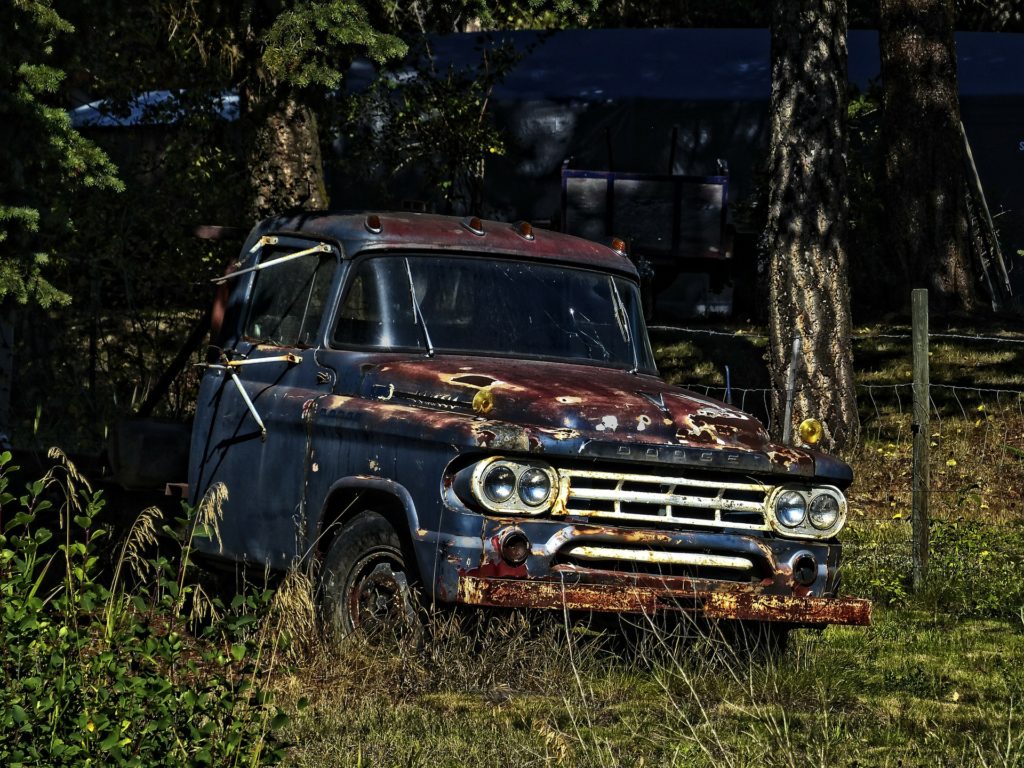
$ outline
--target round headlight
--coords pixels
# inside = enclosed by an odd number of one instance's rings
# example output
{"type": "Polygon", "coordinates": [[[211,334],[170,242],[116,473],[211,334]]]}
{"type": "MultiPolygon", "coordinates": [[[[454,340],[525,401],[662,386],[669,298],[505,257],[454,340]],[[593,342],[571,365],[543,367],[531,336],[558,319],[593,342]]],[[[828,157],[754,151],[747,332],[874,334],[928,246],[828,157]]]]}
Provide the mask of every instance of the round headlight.
{"type": "Polygon", "coordinates": [[[552,487],[549,475],[541,469],[531,468],[525,471],[520,478],[518,487],[520,499],[529,506],[538,506],[547,501],[550,496],[552,487]]]}
{"type": "Polygon", "coordinates": [[[484,492],[489,499],[497,504],[507,501],[514,493],[516,481],[515,473],[508,466],[498,465],[487,471],[482,483],[484,492]]]}
{"type": "Polygon", "coordinates": [[[798,527],[804,522],[806,511],[806,502],[802,494],[794,491],[787,491],[779,496],[776,502],[775,514],[779,522],[788,527],[798,527]]]}
{"type": "Polygon", "coordinates": [[[825,493],[815,496],[811,503],[808,516],[813,526],[821,530],[825,530],[832,527],[836,522],[840,513],[840,506],[838,500],[830,494],[825,493]]]}

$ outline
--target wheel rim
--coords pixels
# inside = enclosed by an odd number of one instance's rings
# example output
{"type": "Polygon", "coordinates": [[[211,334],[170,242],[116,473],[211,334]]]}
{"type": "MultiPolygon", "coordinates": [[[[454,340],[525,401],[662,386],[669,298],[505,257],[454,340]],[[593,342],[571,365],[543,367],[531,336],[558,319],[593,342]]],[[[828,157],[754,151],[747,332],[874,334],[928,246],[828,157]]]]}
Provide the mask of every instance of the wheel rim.
{"type": "Polygon", "coordinates": [[[355,569],[346,592],[348,620],[351,629],[359,629],[371,634],[386,632],[400,635],[409,628],[415,617],[409,586],[402,561],[396,554],[386,551],[372,553],[362,559],[355,569]]]}

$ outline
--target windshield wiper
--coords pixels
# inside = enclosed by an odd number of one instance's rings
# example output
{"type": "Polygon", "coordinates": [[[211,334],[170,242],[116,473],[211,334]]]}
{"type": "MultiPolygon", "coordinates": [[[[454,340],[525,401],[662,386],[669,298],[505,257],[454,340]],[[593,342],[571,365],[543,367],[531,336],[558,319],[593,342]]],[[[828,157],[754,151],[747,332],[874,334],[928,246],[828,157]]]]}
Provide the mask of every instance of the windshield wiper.
{"type": "Polygon", "coordinates": [[[639,367],[639,361],[637,351],[637,346],[633,338],[630,327],[628,315],[625,306],[613,277],[609,276],[609,280],[613,298],[614,314],[624,339],[629,345],[632,352],[633,362],[633,368],[628,372],[634,374],[638,373],[639,367]]]}
{"type": "Polygon", "coordinates": [[[414,308],[414,324],[418,324],[422,331],[423,340],[426,347],[426,353],[428,357],[434,357],[434,349],[430,335],[417,297],[414,283],[408,258],[404,258],[408,278],[413,308],[414,308]]]}

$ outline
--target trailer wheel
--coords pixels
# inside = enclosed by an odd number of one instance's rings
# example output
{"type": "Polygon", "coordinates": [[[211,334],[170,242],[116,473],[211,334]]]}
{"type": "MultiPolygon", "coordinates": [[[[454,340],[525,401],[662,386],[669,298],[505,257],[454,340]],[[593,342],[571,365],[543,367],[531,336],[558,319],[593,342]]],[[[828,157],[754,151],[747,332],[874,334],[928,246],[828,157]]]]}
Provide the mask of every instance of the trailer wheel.
{"type": "Polygon", "coordinates": [[[414,580],[398,535],[392,525],[378,512],[368,511],[360,514],[344,526],[336,533],[325,558],[320,585],[321,610],[328,629],[335,637],[344,637],[358,631],[368,637],[387,641],[419,633],[420,627],[416,609],[417,601],[413,584],[414,580]]]}

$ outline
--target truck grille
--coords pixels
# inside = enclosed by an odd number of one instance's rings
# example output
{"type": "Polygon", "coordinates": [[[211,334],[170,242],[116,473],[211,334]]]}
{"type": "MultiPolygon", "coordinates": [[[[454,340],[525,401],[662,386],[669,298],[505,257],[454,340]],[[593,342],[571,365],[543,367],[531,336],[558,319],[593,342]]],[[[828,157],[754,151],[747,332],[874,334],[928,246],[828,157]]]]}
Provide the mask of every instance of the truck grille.
{"type": "Polygon", "coordinates": [[[621,520],[764,531],[770,528],[765,517],[765,499],[774,487],[755,481],[741,482],[646,474],[634,474],[574,469],[558,469],[560,489],[559,497],[564,500],[564,515],[603,518],[621,520]]]}

